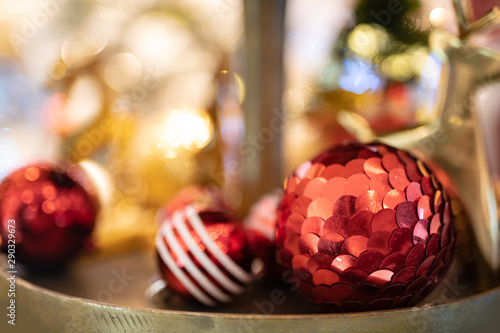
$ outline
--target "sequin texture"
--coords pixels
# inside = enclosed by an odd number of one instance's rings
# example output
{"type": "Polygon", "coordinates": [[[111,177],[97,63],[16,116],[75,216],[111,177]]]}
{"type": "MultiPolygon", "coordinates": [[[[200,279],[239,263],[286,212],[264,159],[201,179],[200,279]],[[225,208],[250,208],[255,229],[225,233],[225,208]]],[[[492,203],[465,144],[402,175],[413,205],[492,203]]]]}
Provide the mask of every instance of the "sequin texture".
{"type": "Polygon", "coordinates": [[[406,152],[381,144],[366,145],[351,143],[334,148],[305,163],[285,181],[284,196],[278,209],[276,238],[278,262],[292,272],[290,281],[296,284],[298,290],[306,299],[323,305],[331,311],[364,311],[414,305],[429,293],[444,274],[452,259],[452,255],[437,255],[441,253],[453,253],[456,240],[454,223],[449,201],[442,187],[422,161],[418,160],[406,152]]]}

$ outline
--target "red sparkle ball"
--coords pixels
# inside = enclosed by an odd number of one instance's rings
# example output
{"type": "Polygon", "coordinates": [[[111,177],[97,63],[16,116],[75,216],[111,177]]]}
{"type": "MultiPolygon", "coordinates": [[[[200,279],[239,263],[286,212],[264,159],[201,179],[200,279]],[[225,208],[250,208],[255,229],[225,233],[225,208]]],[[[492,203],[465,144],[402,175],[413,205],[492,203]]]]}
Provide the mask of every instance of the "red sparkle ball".
{"type": "Polygon", "coordinates": [[[223,198],[221,190],[216,187],[206,187],[194,185],[185,188],[178,192],[163,208],[159,210],[158,219],[162,222],[165,218],[169,218],[174,212],[182,210],[191,204],[196,207],[198,211],[202,212],[206,215],[204,219],[211,219],[213,214],[213,220],[224,219],[230,219],[232,215],[232,211],[223,198]]]}
{"type": "Polygon", "coordinates": [[[260,272],[256,269],[257,263],[256,258],[252,250],[247,231],[233,218],[230,211],[221,199],[217,189],[196,187],[183,190],[168,204],[165,212],[160,214],[164,219],[158,232],[155,241],[158,254],[161,273],[169,289],[189,298],[194,299],[207,306],[215,306],[221,303],[229,302],[237,295],[241,294],[260,272]]]}
{"type": "Polygon", "coordinates": [[[269,241],[273,242],[275,238],[276,224],[276,211],[282,196],[280,191],[279,193],[275,192],[264,195],[259,199],[259,201],[252,206],[248,215],[244,221],[244,226],[248,229],[257,231],[267,238],[269,241]]]}
{"type": "Polygon", "coordinates": [[[417,303],[433,289],[444,274],[452,259],[455,245],[455,228],[448,198],[444,190],[423,162],[403,151],[380,144],[365,145],[352,143],[336,147],[303,164],[285,181],[284,194],[278,209],[276,243],[278,248],[277,261],[288,270],[290,281],[296,284],[300,293],[308,300],[322,304],[331,311],[362,311],[402,307],[417,303]]]}
{"type": "Polygon", "coordinates": [[[262,271],[262,275],[269,273],[278,279],[281,275],[281,268],[275,265],[275,253],[276,249],[274,243],[276,231],[276,215],[278,206],[282,196],[281,189],[264,195],[251,207],[248,215],[244,220],[244,225],[250,245],[256,257],[262,260],[264,267],[262,271]]]}
{"type": "Polygon", "coordinates": [[[82,173],[75,167],[66,168],[61,166],[45,164],[25,166],[15,171],[6,177],[0,185],[0,231],[2,242],[2,250],[10,254],[15,250],[14,256],[16,260],[32,267],[52,267],[67,263],[77,252],[90,243],[90,236],[95,224],[98,206],[95,198],[76,178],[81,179],[82,173]]]}

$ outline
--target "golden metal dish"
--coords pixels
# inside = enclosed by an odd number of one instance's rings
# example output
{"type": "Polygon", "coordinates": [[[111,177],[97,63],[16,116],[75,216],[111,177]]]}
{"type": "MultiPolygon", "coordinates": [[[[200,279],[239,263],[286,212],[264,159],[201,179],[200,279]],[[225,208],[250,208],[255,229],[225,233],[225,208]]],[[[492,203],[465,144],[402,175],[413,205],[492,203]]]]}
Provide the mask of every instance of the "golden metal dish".
{"type": "MultiPolygon", "coordinates": [[[[467,332],[478,331],[482,333],[497,332],[500,325],[500,286],[481,293],[475,293],[474,279],[466,276],[471,274],[456,260],[440,286],[417,307],[391,310],[342,314],[324,313],[314,305],[303,301],[290,291],[290,287],[280,283],[263,282],[231,304],[219,308],[209,309],[193,304],[182,303],[173,298],[167,303],[153,302],[143,295],[156,271],[155,256],[148,250],[119,255],[112,255],[91,259],[83,257],[65,271],[50,275],[24,274],[20,271],[16,279],[15,293],[16,315],[16,327],[9,325],[6,306],[10,301],[8,295],[9,283],[7,279],[8,275],[2,267],[0,274],[0,298],[3,311],[0,327],[0,332],[162,332],[303,332],[307,331],[322,332],[467,332]],[[445,302],[439,305],[432,305],[438,302],[445,302]],[[26,276],[29,282],[20,276],[26,276]]],[[[5,266],[5,255],[1,256],[0,265],[5,266]]]]}

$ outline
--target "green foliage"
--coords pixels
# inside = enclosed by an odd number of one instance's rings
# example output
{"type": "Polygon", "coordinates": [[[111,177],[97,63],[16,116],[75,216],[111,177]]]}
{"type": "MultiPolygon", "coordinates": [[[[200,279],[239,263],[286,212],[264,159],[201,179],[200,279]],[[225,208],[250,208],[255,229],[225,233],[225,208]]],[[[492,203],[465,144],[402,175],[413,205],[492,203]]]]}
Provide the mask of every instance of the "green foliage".
{"type": "Polygon", "coordinates": [[[406,44],[427,43],[428,36],[428,32],[420,30],[421,20],[417,18],[418,10],[421,8],[420,1],[416,0],[360,0],[355,10],[355,24],[366,23],[376,23],[384,27],[387,31],[393,37],[395,41],[406,44]]]}

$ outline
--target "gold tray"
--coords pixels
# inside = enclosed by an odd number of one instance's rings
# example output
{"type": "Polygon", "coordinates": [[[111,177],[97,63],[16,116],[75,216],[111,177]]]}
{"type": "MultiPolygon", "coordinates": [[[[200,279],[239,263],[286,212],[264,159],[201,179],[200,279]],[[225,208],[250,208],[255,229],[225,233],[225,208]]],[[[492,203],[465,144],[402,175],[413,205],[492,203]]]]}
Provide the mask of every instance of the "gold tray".
{"type": "Polygon", "coordinates": [[[16,279],[16,326],[7,324],[6,307],[10,301],[7,293],[9,286],[5,270],[6,256],[0,255],[0,297],[3,311],[0,327],[0,332],[198,332],[332,332],[474,332],[497,332],[500,325],[500,286],[484,292],[475,294],[473,286],[456,284],[457,278],[463,277],[463,268],[455,261],[443,283],[417,307],[380,311],[340,314],[323,313],[314,305],[303,301],[290,291],[290,286],[270,281],[263,281],[232,303],[219,308],[211,309],[182,302],[174,297],[166,304],[145,297],[145,292],[157,270],[153,251],[148,250],[97,257],[82,257],[65,271],[47,275],[19,273],[16,279]],[[279,297],[271,296],[274,290],[280,290],[279,297]],[[436,301],[447,302],[439,305],[431,305],[436,301]]]}

